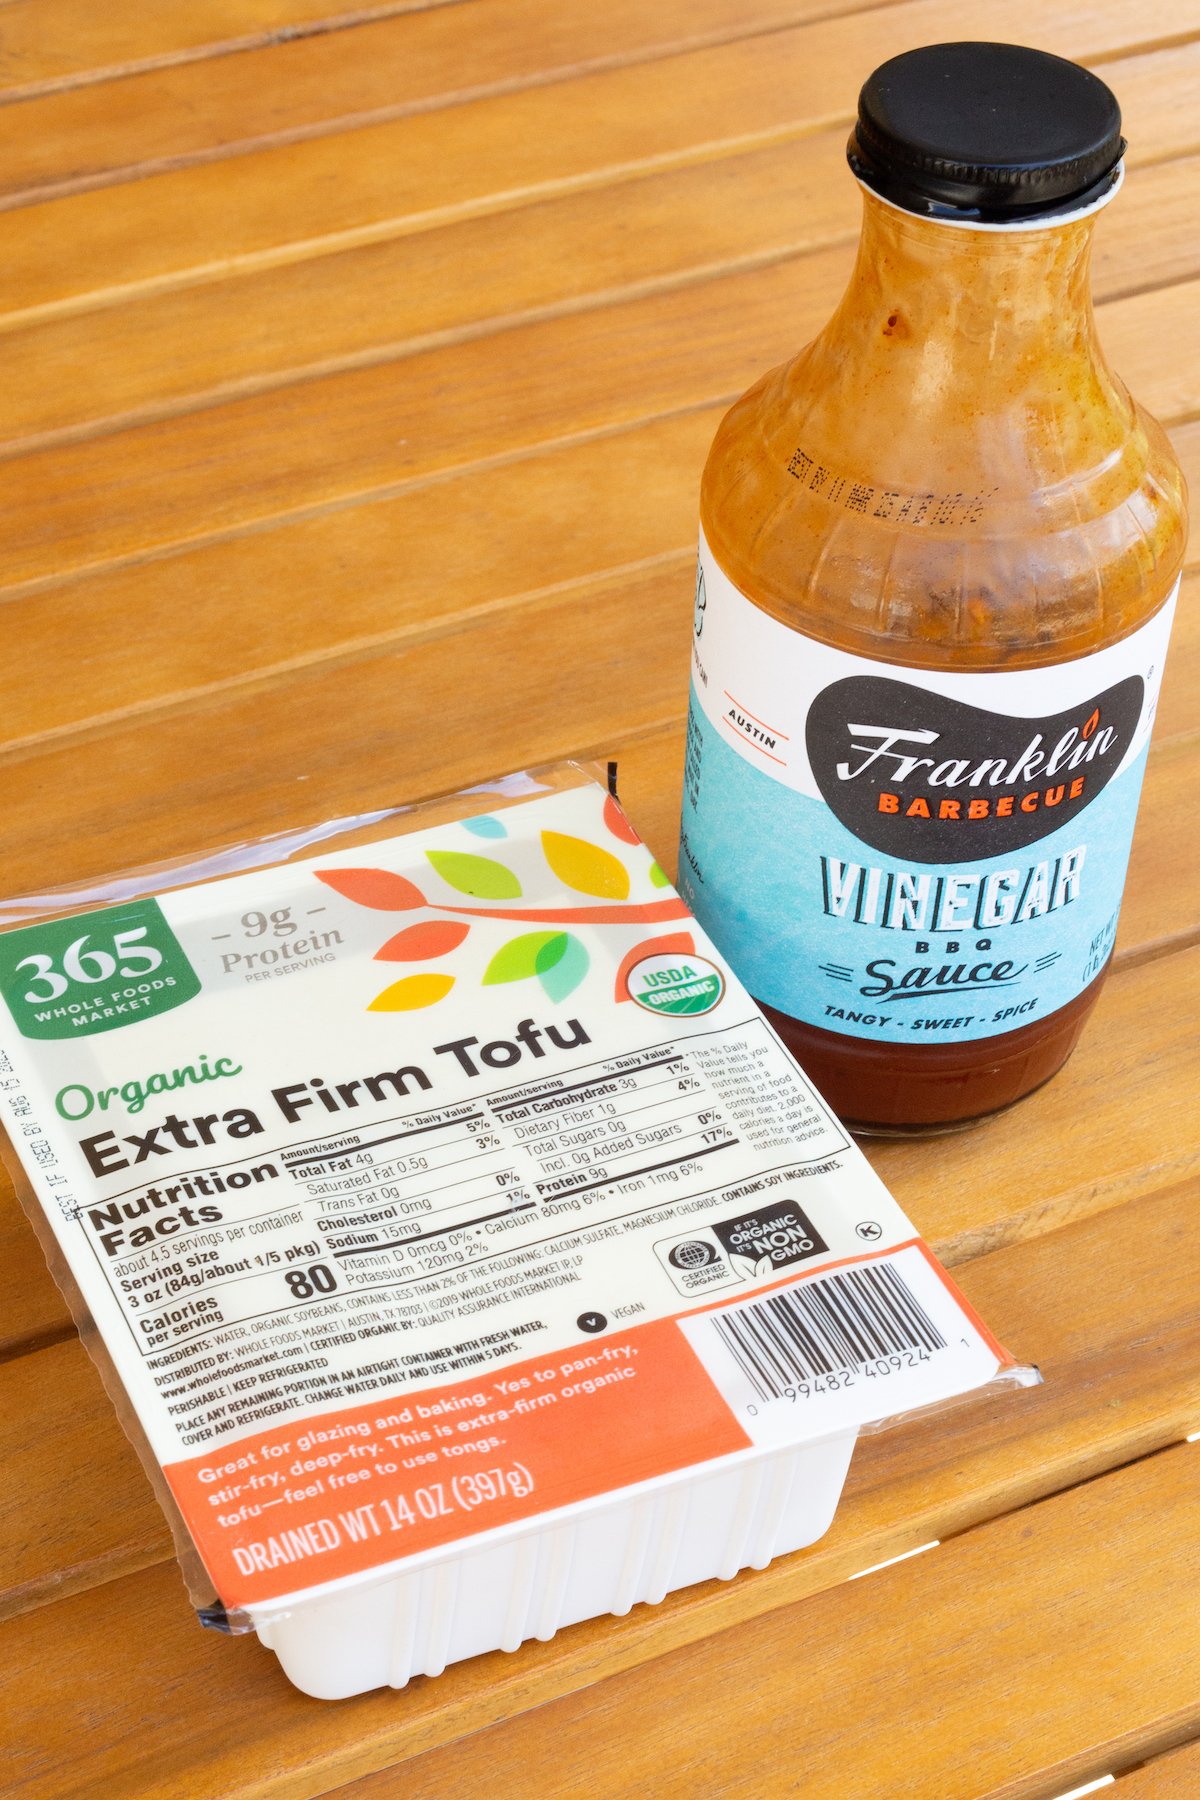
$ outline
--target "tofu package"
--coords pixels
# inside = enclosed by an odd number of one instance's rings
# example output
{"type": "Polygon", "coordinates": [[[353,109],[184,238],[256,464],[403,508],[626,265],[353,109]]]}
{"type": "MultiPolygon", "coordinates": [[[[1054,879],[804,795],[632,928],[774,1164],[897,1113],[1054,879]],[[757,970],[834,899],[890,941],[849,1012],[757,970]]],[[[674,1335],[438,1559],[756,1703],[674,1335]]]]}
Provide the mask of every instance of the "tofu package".
{"type": "Polygon", "coordinates": [[[1029,1381],[975,1315],[680,900],[606,787],[575,764],[510,777],[436,802],[350,820],[0,907],[0,1106],[12,1174],[89,1348],[170,1520],[186,1582],[204,1623],[257,1634],[306,1693],[332,1699],[442,1670],[446,1664],[767,1562],[822,1536],[832,1519],[859,1431],[998,1381],[1029,1381]]]}

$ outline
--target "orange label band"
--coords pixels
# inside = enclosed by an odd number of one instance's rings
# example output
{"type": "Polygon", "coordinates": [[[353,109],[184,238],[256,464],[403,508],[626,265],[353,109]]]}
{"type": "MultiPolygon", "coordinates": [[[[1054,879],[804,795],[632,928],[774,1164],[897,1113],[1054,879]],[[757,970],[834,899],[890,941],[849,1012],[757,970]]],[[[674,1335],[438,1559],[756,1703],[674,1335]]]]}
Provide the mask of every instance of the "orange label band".
{"type": "Polygon", "coordinates": [[[531,1359],[479,1377],[332,1412],[247,1437],[222,1450],[165,1466],[166,1477],[224,1602],[230,1608],[262,1604],[286,1594],[743,1449],[750,1443],[672,1320],[662,1320],[552,1356],[531,1359]]]}
{"type": "Polygon", "coordinates": [[[1009,1359],[920,1238],[883,1253],[843,1259],[715,1307],[703,1307],[470,1378],[316,1416],[248,1436],[223,1450],[166,1465],[166,1477],[227,1607],[251,1607],[317,1585],[749,1448],[754,1442],[678,1324],[767,1304],[772,1297],[825,1284],[840,1273],[917,1255],[961,1324],[967,1320],[1000,1363],[1009,1359]]]}

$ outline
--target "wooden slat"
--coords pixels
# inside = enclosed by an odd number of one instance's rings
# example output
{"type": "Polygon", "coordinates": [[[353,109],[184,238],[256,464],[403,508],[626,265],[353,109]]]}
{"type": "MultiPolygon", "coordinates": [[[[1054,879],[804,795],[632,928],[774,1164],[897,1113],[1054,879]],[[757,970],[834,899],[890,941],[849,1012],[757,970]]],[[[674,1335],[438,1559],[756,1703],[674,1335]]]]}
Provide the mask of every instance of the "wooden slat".
{"type": "MultiPolygon", "coordinates": [[[[8,1622],[0,1639],[7,1668],[22,1671],[20,1712],[9,1714],[11,1791],[25,1800],[72,1800],[101,1769],[111,1791],[163,1800],[192,1800],[198,1788],[258,1800],[311,1795],[624,1669],[644,1670],[649,1659],[782,1607],[934,1536],[944,1537],[1181,1437],[1192,1428],[1198,1406],[1191,1371],[1198,1337],[1195,1194],[1179,1189],[988,1257],[961,1272],[968,1296],[1020,1355],[1040,1361],[1047,1381],[1039,1390],[983,1398],[860,1444],[839,1516],[825,1541],[763,1573],[698,1588],[619,1620],[599,1620],[509,1657],[497,1655],[455,1666],[435,1682],[415,1682],[402,1699],[385,1692],[332,1707],[315,1706],[289,1689],[267,1655],[248,1642],[222,1642],[195,1629],[172,1566],[151,1569],[8,1622]],[[69,1698],[71,1716],[89,1720],[88,1736],[64,1743],[60,1718],[69,1698]]],[[[1159,1533],[1161,1559],[1174,1561],[1176,1590],[1186,1599],[1178,1556],[1159,1533]]],[[[1033,1617],[1028,1586],[1009,1569],[1010,1590],[1033,1617]]],[[[1157,1604],[1157,1561],[1144,1571],[1147,1602],[1157,1604]]],[[[835,1595],[838,1619],[847,1597],[871,1591],[867,1582],[835,1595]]],[[[1140,1539],[1126,1571],[1135,1587],[1139,1578],[1140,1539]]],[[[131,1502],[133,1489],[110,1488],[113,1505],[131,1502]]],[[[1095,1606],[1092,1587],[1080,1582],[1081,1603],[1095,1606]]],[[[1017,1543],[1029,1523],[1026,1512],[1016,1520],[1017,1543]]],[[[1113,1532],[1114,1556],[1128,1537],[1113,1532]]]]}
{"type": "MultiPolygon", "coordinates": [[[[11,211],[0,217],[0,312],[94,304],[96,296],[227,273],[233,263],[302,260],[317,246],[341,247],[618,176],[653,164],[697,160],[722,145],[730,149],[838,124],[849,116],[860,81],[875,60],[920,43],[995,28],[995,10],[982,0],[905,0],[872,11],[870,51],[865,54],[856,17],[832,19],[678,57],[622,68],[253,154],[11,211]]],[[[1009,0],[1003,30],[1086,60],[1118,56],[1156,37],[1183,36],[1197,28],[1192,0],[1158,0],[1134,19],[1125,0],[1094,0],[1046,13],[1037,0],[1009,0]]]]}
{"type": "MultiPolygon", "coordinates": [[[[305,667],[330,657],[360,658],[399,649],[413,633],[461,629],[491,611],[599,579],[612,582],[658,571],[662,601],[683,603],[688,581],[681,571],[694,543],[700,470],[722,408],[707,408],[459,475],[380,500],[134,563],[6,600],[9,658],[0,685],[0,745],[36,747],[58,733],[133,718],[137,713],[305,667]],[[86,683],[49,683],[42,676],[67,640],[87,653],[86,683]]],[[[1181,612],[1159,720],[1160,739],[1187,727],[1200,628],[1190,602],[1181,612]]],[[[1174,434],[1185,468],[1200,474],[1200,423],[1174,434]]],[[[655,718],[685,710],[686,675],[680,668],[679,687],[656,701],[655,718]]],[[[679,648],[678,617],[667,612],[661,624],[679,648]]],[[[607,597],[616,630],[625,622],[620,602],[607,597]]]]}
{"type": "MultiPolygon", "coordinates": [[[[712,409],[413,491],[378,504],[325,514],[310,520],[8,600],[4,608],[11,654],[0,683],[0,744],[55,749],[45,735],[72,731],[91,722],[134,728],[137,714],[223,687],[231,698],[239,684],[320,664],[400,653],[411,639],[482,629],[489,617],[559,596],[554,630],[580,605],[603,605],[616,632],[636,622],[624,595],[653,590],[654,607],[643,629],[657,643],[668,642],[672,683],[652,689],[651,722],[681,716],[686,707],[686,601],[694,549],[699,473],[720,412],[712,409]],[[68,640],[88,656],[89,681],[78,686],[39,683],[39,674],[68,640]],[[119,617],[139,650],[134,660],[114,637],[112,622],[119,617]]],[[[30,877],[5,864],[14,839],[0,845],[0,895],[30,877]]],[[[522,756],[519,738],[495,751],[522,756]]],[[[83,846],[66,844],[66,868],[83,846]]],[[[311,796],[298,791],[295,803],[307,808],[311,796]]]]}
{"type": "MultiPolygon", "coordinates": [[[[212,690],[191,703],[92,734],[86,759],[73,738],[6,759],[6,841],[0,849],[0,894],[33,893],[158,856],[180,854],[291,824],[408,799],[593,745],[600,749],[683,715],[687,686],[687,632],[681,629],[688,552],[672,561],[484,612],[466,632],[451,613],[426,631],[343,660],[332,656],[285,679],[212,690]],[[43,822],[51,805],[59,825],[56,842],[47,841],[43,822]],[[178,771],[201,769],[205,781],[181,787],[178,771]]],[[[1193,631],[1189,619],[1180,639],[1187,648],[1193,631]]]]}
{"type": "Polygon", "coordinates": [[[50,1274],[33,1233],[15,1195],[7,1171],[0,1169],[0,1361],[19,1353],[57,1343],[73,1334],[69,1310],[50,1274]]]}
{"type": "Polygon", "coordinates": [[[1116,1784],[1111,1800],[1192,1800],[1200,1790],[1200,1743],[1193,1742],[1180,1749],[1157,1758],[1127,1773],[1116,1784]]]}
{"type": "Polygon", "coordinates": [[[109,81],[131,72],[250,49],[297,35],[328,32],[354,24],[462,0],[366,0],[338,6],[335,0],[188,0],[185,5],[163,4],[161,0],[121,0],[120,6],[97,6],[93,0],[5,0],[0,15],[0,102],[90,82],[109,81]]]}
{"type": "MultiPolygon", "coordinates": [[[[810,259],[811,315],[835,299],[849,268],[861,210],[860,195],[845,166],[845,133],[839,131],[650,175],[523,208],[518,233],[507,214],[487,216],[286,267],[254,271],[84,314],[54,317],[14,330],[4,345],[5,382],[0,397],[0,446],[55,434],[80,435],[179,411],[211,399],[287,384],[301,376],[384,362],[437,341],[493,330],[498,326],[700,279],[722,269],[774,261],[841,243],[846,249],[810,259]]],[[[1200,256],[1189,228],[1200,159],[1186,158],[1134,169],[1120,202],[1099,221],[1095,274],[1096,296],[1108,298],[1194,276],[1200,256]]],[[[1197,55],[1188,90],[1200,74],[1197,55]]]]}
{"type": "MultiPolygon", "coordinates": [[[[5,544],[4,587],[18,589],[195,539],[230,534],[269,519],[314,510],[558,441],[619,429],[635,421],[731,398],[824,322],[843,278],[844,256],[831,251],[578,315],[565,316],[221,405],[106,437],[35,452],[0,465],[0,536],[5,544]],[[447,396],[470,394],[470,406],[451,404],[447,396]],[[837,264],[822,277],[818,268],[835,255],[837,264]]],[[[1099,310],[1110,355],[1143,403],[1168,421],[1200,407],[1200,368],[1165,352],[1191,329],[1200,280],[1110,302],[1099,310]]]]}
{"type": "MultiPolygon", "coordinates": [[[[805,1602],[656,1663],[405,1767],[402,1781],[389,1775],[343,1791],[343,1800],[379,1800],[388,1793],[423,1800],[484,1791],[497,1800],[527,1796],[528,1771],[552,1744],[554,1800],[592,1794],[601,1768],[606,1798],[781,1791],[802,1775],[805,1800],[871,1800],[881,1793],[971,1794],[973,1800],[1035,1800],[1107,1771],[1113,1760],[1170,1746],[1200,1727],[1200,1618],[1181,1565],[1179,1535],[1200,1527],[1198,1453],[1182,1447],[984,1527],[928,1555],[825,1598],[805,1602]]],[[[1193,1580],[1196,1557],[1183,1553],[1193,1580]]]]}
{"type": "MultiPolygon", "coordinates": [[[[1036,1257],[1030,1245],[957,1271],[973,1294],[982,1280],[988,1293],[983,1313],[1012,1349],[1042,1366],[1048,1385],[1033,1402],[1014,1402],[997,1422],[990,1403],[974,1418],[963,1417],[956,1453],[980,1459],[989,1435],[999,1430],[1003,1449],[983,1464],[992,1474],[1012,1456],[1014,1441],[1032,1432],[1046,1461],[1040,1494],[1176,1438],[1193,1417],[1200,1426],[1200,1397],[1185,1403],[1187,1370],[1173,1369],[1164,1388],[1150,1378],[1168,1352],[1178,1357],[1200,1339],[1200,1248],[1182,1222],[1200,1194],[1194,1182],[1113,1211],[1045,1244],[1036,1257]],[[1090,1261],[1133,1226],[1146,1240],[1142,1265],[1114,1261],[1112,1277],[1049,1327],[1053,1283],[1068,1279],[1068,1258],[1090,1261]],[[1172,1247],[1170,1281],[1163,1287],[1150,1282],[1136,1313],[1119,1301],[1165,1242],[1172,1247]],[[1090,1443],[1082,1421],[1102,1382],[1106,1404],[1120,1414],[1100,1444],[1090,1443]],[[1010,1265],[1014,1256],[1031,1288],[1018,1296],[1010,1265]],[[1130,1334],[1137,1335],[1138,1355],[1127,1365],[1130,1334]],[[1049,1430],[1058,1449],[1046,1452],[1049,1430]]],[[[170,1536],[133,1451],[115,1423],[112,1408],[81,1345],[73,1341],[0,1365],[0,1450],[11,1473],[8,1500],[0,1500],[0,1619],[170,1558],[170,1536]],[[71,1471],[88,1472],[85,1493],[71,1471]],[[31,1515],[42,1521],[36,1534],[28,1530],[31,1515]]],[[[938,1466],[950,1447],[929,1435],[911,1441],[898,1433],[856,1465],[850,1493],[862,1495],[888,1484],[881,1507],[856,1532],[870,1531],[870,1540],[858,1552],[862,1566],[921,1537],[904,1537],[919,1528],[907,1511],[919,1484],[927,1478],[934,1441],[938,1466]],[[902,1505],[894,1490],[901,1479],[907,1484],[902,1505]]],[[[989,1504],[994,1512],[1014,1503],[1011,1470],[989,1504]]],[[[975,1483],[971,1517],[988,1516],[975,1483]]],[[[920,1531],[945,1529],[941,1518],[920,1523],[920,1531]]],[[[1034,1466],[1028,1449],[1022,1481],[1034,1466]]]]}
{"type": "Polygon", "coordinates": [[[115,82],[60,91],[0,112],[0,197],[23,204],[135,175],[352,127],[643,58],[661,56],[862,8],[857,0],[655,0],[614,0],[602,9],[573,0],[547,6],[544,0],[460,0],[453,6],[413,8],[346,30],[292,36],[213,61],[183,63],[115,82]]]}
{"type": "Polygon", "coordinates": [[[81,1343],[74,1339],[3,1364],[0,1374],[0,1449],[5,1475],[0,1494],[0,1618],[167,1559],[171,1553],[170,1533],[145,1476],[81,1343]]]}

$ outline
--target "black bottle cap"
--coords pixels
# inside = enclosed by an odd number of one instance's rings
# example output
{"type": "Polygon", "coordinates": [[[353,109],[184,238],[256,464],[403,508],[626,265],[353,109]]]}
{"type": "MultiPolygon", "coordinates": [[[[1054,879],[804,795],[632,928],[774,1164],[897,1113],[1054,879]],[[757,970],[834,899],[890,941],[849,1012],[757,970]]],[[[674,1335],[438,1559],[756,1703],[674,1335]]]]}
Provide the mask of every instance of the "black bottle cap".
{"type": "Polygon", "coordinates": [[[923,215],[1008,224],[1073,211],[1101,198],[1114,184],[1125,147],[1117,98],[1097,76],[1068,60],[1031,48],[986,42],[957,42],[927,46],[896,56],[879,67],[863,85],[848,154],[852,169],[867,186],[904,209],[923,215]]]}

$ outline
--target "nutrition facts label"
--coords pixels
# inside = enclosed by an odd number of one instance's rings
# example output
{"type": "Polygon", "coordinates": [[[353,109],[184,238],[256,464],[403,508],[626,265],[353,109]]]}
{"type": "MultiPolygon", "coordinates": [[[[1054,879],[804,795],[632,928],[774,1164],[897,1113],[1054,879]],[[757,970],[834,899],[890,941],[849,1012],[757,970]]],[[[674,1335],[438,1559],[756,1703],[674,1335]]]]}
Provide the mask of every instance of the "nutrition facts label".
{"type": "Polygon", "coordinates": [[[730,1188],[760,1185],[769,1153],[787,1147],[793,1176],[815,1166],[828,1173],[850,1144],[758,1015],[732,1025],[648,1044],[638,1052],[577,1063],[552,1078],[499,1088],[447,1106],[381,1113],[367,1128],[306,1138],[233,1162],[180,1171],[169,1185],[134,1188],[86,1211],[87,1242],[182,1437],[270,1417],[301,1391],[334,1400],[401,1377],[413,1381],[498,1359],[549,1328],[542,1317],[508,1317],[516,1286],[528,1297],[585,1288],[594,1318],[654,1316],[679,1304],[674,1295],[737,1281],[736,1267],[723,1258],[686,1269],[652,1254],[676,1217],[696,1231],[705,1215],[726,1210],[730,1188]],[[504,1324],[483,1335],[442,1331],[438,1343],[409,1348],[413,1331],[503,1313],[504,1324]],[[184,1195],[193,1224],[137,1247],[156,1211],[177,1207],[184,1195]],[[223,1218],[216,1224],[203,1221],[204,1202],[219,1196],[223,1218]],[[604,1267],[585,1276],[583,1254],[600,1249],[604,1267]],[[297,1370],[296,1343],[310,1352],[297,1370]],[[621,1242],[620,1261],[602,1247],[621,1242]],[[513,1280],[536,1265],[534,1279],[513,1280]]]}

